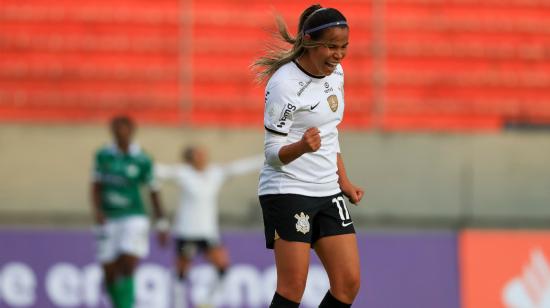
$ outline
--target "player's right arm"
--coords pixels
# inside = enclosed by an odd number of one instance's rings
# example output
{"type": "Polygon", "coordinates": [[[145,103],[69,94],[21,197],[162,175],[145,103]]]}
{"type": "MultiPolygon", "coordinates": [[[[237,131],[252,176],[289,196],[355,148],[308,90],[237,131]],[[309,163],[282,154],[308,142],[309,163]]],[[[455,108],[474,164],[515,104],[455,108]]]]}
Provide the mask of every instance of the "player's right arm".
{"type": "Polygon", "coordinates": [[[105,223],[105,218],[101,205],[101,183],[96,181],[95,180],[92,184],[91,190],[92,198],[92,209],[94,216],[94,221],[97,225],[101,225],[105,223]]]}
{"type": "Polygon", "coordinates": [[[292,143],[288,143],[287,137],[293,122],[294,114],[298,108],[296,89],[283,82],[273,85],[268,85],[265,96],[264,126],[266,130],[264,148],[267,163],[273,166],[279,166],[287,164],[293,161],[306,153],[317,151],[321,145],[320,131],[317,127],[312,127],[306,130],[299,141],[292,143]]]}
{"type": "Polygon", "coordinates": [[[278,154],[280,159],[283,164],[287,164],[293,161],[298,158],[304,154],[317,151],[320,148],[321,144],[320,132],[318,128],[312,127],[307,130],[304,133],[300,141],[286,145],[281,147],[278,154]]]}
{"type": "Polygon", "coordinates": [[[91,188],[92,210],[94,217],[94,222],[99,225],[104,224],[105,220],[105,215],[104,215],[101,203],[102,187],[101,181],[102,177],[101,160],[100,155],[101,157],[100,150],[95,156],[94,163],[93,176],[91,188]]]}

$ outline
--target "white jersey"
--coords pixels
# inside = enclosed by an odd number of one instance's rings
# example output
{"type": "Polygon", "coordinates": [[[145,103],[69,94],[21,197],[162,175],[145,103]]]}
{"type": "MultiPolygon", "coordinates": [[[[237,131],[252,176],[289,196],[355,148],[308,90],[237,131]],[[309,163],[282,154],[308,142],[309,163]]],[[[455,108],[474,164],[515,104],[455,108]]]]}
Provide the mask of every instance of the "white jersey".
{"type": "Polygon", "coordinates": [[[215,240],[219,239],[218,214],[217,200],[219,192],[225,180],[232,176],[249,172],[259,169],[263,162],[263,157],[253,157],[247,159],[239,160],[226,165],[220,165],[214,164],[210,165],[204,170],[200,171],[186,164],[169,165],[157,164],[155,167],[155,172],[158,178],[162,180],[172,180],[179,187],[180,191],[179,205],[173,223],[173,234],[179,237],[194,239],[210,239],[215,240]]]}
{"type": "Polygon", "coordinates": [[[259,190],[259,195],[276,194],[298,194],[308,196],[329,196],[340,192],[337,171],[337,155],[340,151],[337,126],[342,120],[344,109],[344,77],[342,68],[339,64],[331,75],[321,78],[312,76],[295,63],[291,62],[284,65],[273,74],[266,87],[265,98],[264,124],[266,129],[264,146],[266,161],[260,175],[259,190]],[[278,156],[279,151],[282,146],[299,141],[307,129],[315,126],[320,130],[321,146],[318,151],[305,154],[286,165],[282,164],[278,156]]]}

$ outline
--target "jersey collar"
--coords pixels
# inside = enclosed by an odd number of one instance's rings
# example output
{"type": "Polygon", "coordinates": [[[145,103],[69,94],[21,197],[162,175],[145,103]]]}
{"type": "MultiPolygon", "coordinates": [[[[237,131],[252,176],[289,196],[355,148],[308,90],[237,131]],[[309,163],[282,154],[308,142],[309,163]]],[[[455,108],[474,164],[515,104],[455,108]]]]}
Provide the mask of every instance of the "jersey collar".
{"type": "Polygon", "coordinates": [[[292,61],[296,66],[299,69],[305,74],[309,76],[310,77],[317,79],[322,79],[327,76],[320,76],[314,75],[306,71],[296,60],[292,60],[292,61]]]}

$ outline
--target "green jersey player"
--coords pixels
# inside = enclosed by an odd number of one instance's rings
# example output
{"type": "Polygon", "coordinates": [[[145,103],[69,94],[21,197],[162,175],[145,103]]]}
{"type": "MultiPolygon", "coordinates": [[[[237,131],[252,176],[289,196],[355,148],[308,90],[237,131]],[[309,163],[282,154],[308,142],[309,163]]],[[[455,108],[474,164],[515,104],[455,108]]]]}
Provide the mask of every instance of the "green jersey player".
{"type": "Polygon", "coordinates": [[[146,256],[149,250],[149,222],[144,204],[141,197],[141,188],[146,185],[149,189],[161,245],[166,244],[168,225],[163,214],[153,172],[152,160],[138,145],[132,142],[135,125],[130,118],[124,116],[114,117],[111,123],[111,131],[114,138],[114,143],[101,148],[95,155],[94,178],[92,188],[92,197],[95,221],[98,226],[97,243],[97,257],[103,267],[106,286],[114,307],[119,308],[132,308],[134,304],[134,289],[133,274],[140,259],[146,256]]]}

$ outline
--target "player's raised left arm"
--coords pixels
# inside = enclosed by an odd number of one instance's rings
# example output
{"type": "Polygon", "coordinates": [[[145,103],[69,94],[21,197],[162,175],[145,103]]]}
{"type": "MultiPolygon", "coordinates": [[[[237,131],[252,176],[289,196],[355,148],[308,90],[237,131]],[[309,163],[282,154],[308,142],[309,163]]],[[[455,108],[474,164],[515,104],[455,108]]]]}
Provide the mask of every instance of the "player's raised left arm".
{"type": "Polygon", "coordinates": [[[241,175],[258,170],[263,166],[265,160],[264,155],[258,155],[244,158],[234,161],[222,166],[225,176],[229,178],[230,177],[241,175]]]}
{"type": "Polygon", "coordinates": [[[177,165],[172,165],[161,163],[155,162],[153,168],[154,176],[157,179],[162,181],[167,180],[174,180],[177,178],[178,174],[178,170],[177,165]]]}
{"type": "Polygon", "coordinates": [[[342,191],[349,199],[354,205],[360,202],[364,194],[364,190],[361,188],[353,184],[349,179],[347,175],[343,159],[341,153],[337,153],[337,165],[339,178],[338,182],[342,191]]]}

